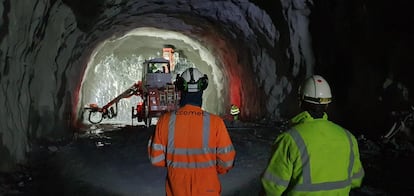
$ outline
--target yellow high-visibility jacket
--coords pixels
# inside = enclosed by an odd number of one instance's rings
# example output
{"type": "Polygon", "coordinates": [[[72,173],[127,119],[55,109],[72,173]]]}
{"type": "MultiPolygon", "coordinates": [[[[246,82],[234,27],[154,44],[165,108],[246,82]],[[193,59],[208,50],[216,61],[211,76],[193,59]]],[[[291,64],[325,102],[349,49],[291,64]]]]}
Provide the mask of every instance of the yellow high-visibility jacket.
{"type": "Polygon", "coordinates": [[[275,196],[280,195],[304,195],[308,196],[321,195],[349,195],[351,188],[360,187],[364,176],[364,171],[361,163],[360,158],[357,140],[349,131],[334,123],[328,120],[326,112],[322,118],[318,119],[312,118],[310,114],[305,111],[294,117],[291,121],[294,125],[287,131],[278,136],[274,144],[274,152],[264,173],[261,179],[264,190],[267,195],[275,196]]]}

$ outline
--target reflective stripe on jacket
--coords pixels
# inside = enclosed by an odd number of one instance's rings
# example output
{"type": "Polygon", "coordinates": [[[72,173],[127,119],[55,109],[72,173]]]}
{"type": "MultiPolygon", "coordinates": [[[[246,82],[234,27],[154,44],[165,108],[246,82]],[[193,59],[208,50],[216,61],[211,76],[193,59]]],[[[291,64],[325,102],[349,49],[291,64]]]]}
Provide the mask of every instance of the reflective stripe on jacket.
{"type": "Polygon", "coordinates": [[[221,191],[219,179],[217,174],[227,173],[234,165],[235,151],[232,142],[222,119],[218,116],[204,111],[199,107],[191,105],[186,105],[175,112],[167,113],[159,118],[154,135],[150,139],[148,147],[149,158],[152,164],[156,166],[167,167],[168,169],[166,188],[167,195],[218,195],[221,191]]]}
{"type": "Polygon", "coordinates": [[[236,106],[232,105],[234,106],[231,106],[230,114],[233,115],[238,115],[240,113],[240,109],[236,106]]]}
{"type": "Polygon", "coordinates": [[[278,136],[275,142],[275,150],[273,155],[265,172],[262,177],[262,183],[267,195],[349,195],[350,189],[356,187],[360,186],[364,175],[364,171],[359,156],[359,151],[357,142],[354,136],[348,131],[328,120],[326,113],[322,119],[313,119],[308,112],[303,112],[291,120],[296,124],[290,130],[278,136]]]}

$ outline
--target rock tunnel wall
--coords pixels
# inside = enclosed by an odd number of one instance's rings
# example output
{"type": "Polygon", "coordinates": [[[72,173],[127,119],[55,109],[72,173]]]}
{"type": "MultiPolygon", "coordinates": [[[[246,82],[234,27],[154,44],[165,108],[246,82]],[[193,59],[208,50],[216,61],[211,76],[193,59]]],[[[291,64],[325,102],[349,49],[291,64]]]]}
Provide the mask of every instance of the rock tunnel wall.
{"type": "MultiPolygon", "coordinates": [[[[331,83],[344,91],[334,90],[341,96],[353,98],[349,94],[360,93],[358,82],[375,70],[375,74],[365,82],[369,84],[379,81],[381,75],[386,75],[388,65],[375,66],[379,61],[368,62],[378,56],[371,52],[368,61],[364,56],[355,52],[345,55],[347,51],[356,46],[363,46],[368,50],[377,39],[355,44],[362,40],[346,42],[362,36],[347,28],[362,18],[369,22],[379,19],[369,17],[357,2],[352,2],[348,4],[341,1],[320,1],[313,3],[307,0],[286,0],[269,3],[262,1],[179,1],[167,0],[163,1],[115,0],[98,1],[62,0],[27,1],[19,0],[0,0],[0,133],[0,170],[12,169],[15,164],[24,162],[33,142],[40,138],[48,138],[52,139],[68,137],[75,125],[79,90],[84,72],[92,52],[98,44],[107,39],[124,35],[124,33],[138,27],[152,27],[180,32],[202,43],[216,55],[225,72],[231,79],[227,88],[230,99],[227,103],[235,102],[240,104],[243,118],[247,120],[256,120],[260,119],[275,120],[289,116],[297,110],[295,95],[299,80],[315,71],[327,75],[331,83]],[[348,89],[343,75],[356,73],[348,89]],[[353,16],[347,15],[349,9],[354,11],[355,21],[347,21],[353,16]],[[311,36],[316,38],[317,44],[312,45],[311,36]],[[327,31],[319,35],[318,27],[327,31]],[[349,36],[345,30],[351,31],[355,37],[349,36]],[[326,42],[337,41],[334,46],[326,42]],[[329,32],[331,26],[334,31],[332,36],[329,32]],[[334,20],[338,20],[343,26],[338,25],[334,20]],[[308,33],[308,24],[313,32],[308,33]],[[309,18],[316,22],[310,23],[309,18]]],[[[388,60],[393,64],[410,64],[409,58],[403,62],[398,60],[404,53],[398,53],[407,46],[400,37],[398,43],[387,42],[393,48],[391,53],[396,55],[388,60]]],[[[347,99],[338,99],[345,111],[352,113],[347,99]]],[[[376,7],[365,3],[369,13],[376,7]]],[[[396,70],[402,73],[404,66],[399,66],[396,70]]],[[[374,31],[368,27],[363,32],[374,31]]],[[[393,38],[400,35],[393,31],[393,38]]],[[[383,55],[387,52],[375,50],[383,55]]],[[[359,101],[350,99],[355,103],[359,101]]]]}
{"type": "Polygon", "coordinates": [[[73,92],[68,88],[73,80],[73,73],[80,74],[80,70],[74,70],[74,66],[68,64],[74,56],[77,40],[83,33],[77,29],[75,18],[71,10],[62,3],[54,3],[47,1],[1,1],[1,9],[2,20],[0,25],[2,30],[0,48],[1,70],[0,79],[1,85],[0,102],[2,106],[0,125],[0,134],[2,139],[0,143],[1,155],[0,166],[2,170],[12,167],[14,163],[24,161],[32,140],[44,136],[60,136],[67,128],[68,108],[71,101],[70,96],[73,92]]]}
{"type": "MultiPolygon", "coordinates": [[[[0,56],[0,77],[1,85],[0,103],[2,107],[0,122],[0,151],[1,155],[0,166],[1,170],[11,169],[14,164],[24,162],[34,140],[41,138],[54,138],[66,137],[75,121],[79,89],[85,67],[94,48],[98,43],[113,36],[120,36],[127,31],[137,27],[148,26],[182,32],[204,44],[219,56],[219,60],[226,66],[227,74],[235,78],[231,85],[239,86],[229,93],[239,94],[240,98],[232,101],[240,102],[243,119],[257,119],[265,116],[280,117],[279,107],[291,89],[290,79],[297,76],[297,73],[279,72],[278,68],[285,65],[276,65],[275,50],[279,41],[279,32],[266,12],[248,1],[122,1],[88,1],[87,5],[80,4],[81,1],[61,1],[57,0],[35,1],[24,1],[0,0],[1,27],[0,36],[1,51],[0,56]],[[252,99],[251,95],[260,95],[252,99]],[[218,33],[215,38],[211,33],[218,33]]],[[[289,46],[295,57],[289,57],[297,64],[306,65],[308,57],[300,56],[297,46],[289,46]]],[[[291,28],[295,28],[295,24],[290,24],[291,28]]],[[[283,10],[273,10],[278,13],[283,10]]],[[[290,38],[297,36],[292,34],[290,38]]]]}

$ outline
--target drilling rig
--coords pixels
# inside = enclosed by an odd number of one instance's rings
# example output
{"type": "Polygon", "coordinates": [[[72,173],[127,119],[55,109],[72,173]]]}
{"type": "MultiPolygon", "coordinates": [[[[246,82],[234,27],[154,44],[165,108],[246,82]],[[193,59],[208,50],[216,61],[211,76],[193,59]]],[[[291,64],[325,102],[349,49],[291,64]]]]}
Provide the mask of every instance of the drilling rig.
{"type": "Polygon", "coordinates": [[[122,99],[129,98],[133,96],[138,96],[142,99],[132,108],[131,113],[132,122],[135,118],[139,122],[144,122],[145,126],[150,127],[153,118],[157,118],[166,112],[173,111],[179,108],[180,92],[175,87],[173,80],[173,74],[174,66],[173,55],[174,51],[173,48],[163,48],[163,57],[145,60],[143,64],[142,75],[142,80],[135,83],[129,88],[103,106],[101,107],[94,103],[90,104],[86,107],[84,109],[89,112],[88,121],[93,124],[98,124],[102,122],[102,120],[107,118],[111,119],[116,117],[118,113],[118,102],[122,99]]]}

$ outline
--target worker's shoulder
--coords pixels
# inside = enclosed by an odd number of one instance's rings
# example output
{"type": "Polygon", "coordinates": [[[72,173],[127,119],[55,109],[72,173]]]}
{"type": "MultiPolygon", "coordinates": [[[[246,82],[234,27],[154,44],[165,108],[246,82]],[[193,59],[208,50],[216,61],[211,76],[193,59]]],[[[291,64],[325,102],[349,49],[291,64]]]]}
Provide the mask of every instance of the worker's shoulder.
{"type": "Polygon", "coordinates": [[[169,115],[170,117],[172,112],[165,112],[163,113],[158,117],[158,121],[162,121],[168,118],[169,118],[169,115]]]}
{"type": "Polygon", "coordinates": [[[326,121],[326,125],[327,129],[334,131],[336,131],[336,133],[350,136],[351,138],[355,138],[355,136],[352,131],[337,123],[330,121],[326,121]],[[342,133],[347,133],[345,134],[342,133]]]}
{"type": "Polygon", "coordinates": [[[275,142],[279,143],[292,144],[294,143],[294,138],[293,138],[295,134],[294,132],[297,130],[291,129],[288,130],[279,134],[276,138],[275,142]]]}
{"type": "Polygon", "coordinates": [[[210,121],[213,122],[219,122],[224,124],[224,121],[222,117],[216,114],[211,113],[206,111],[203,111],[205,116],[206,114],[209,115],[210,121]]]}
{"type": "Polygon", "coordinates": [[[347,130],[340,125],[328,120],[322,119],[317,119],[319,120],[306,121],[292,125],[291,124],[290,130],[301,132],[305,131],[314,130],[321,130],[319,129],[328,130],[347,130]]]}
{"type": "Polygon", "coordinates": [[[203,111],[203,113],[209,115],[211,120],[212,119],[222,120],[222,119],[219,115],[205,111],[203,111]]]}
{"type": "Polygon", "coordinates": [[[320,123],[322,123],[328,126],[339,128],[343,129],[345,128],[341,127],[343,126],[333,121],[329,120],[324,120],[320,123]]]}
{"type": "Polygon", "coordinates": [[[341,125],[332,121],[327,120],[326,123],[328,125],[332,127],[332,128],[341,129],[339,130],[344,130],[345,132],[349,132],[351,133],[348,129],[341,125]]]}

